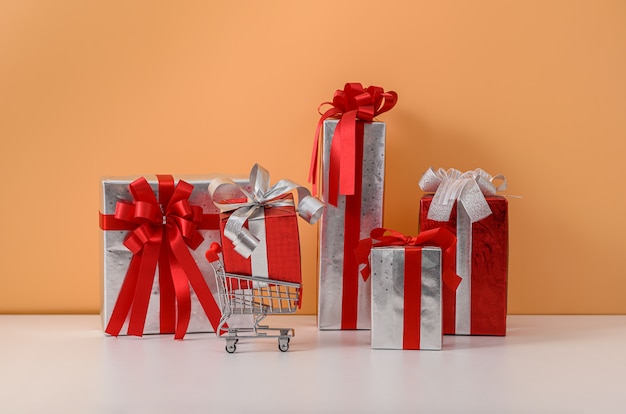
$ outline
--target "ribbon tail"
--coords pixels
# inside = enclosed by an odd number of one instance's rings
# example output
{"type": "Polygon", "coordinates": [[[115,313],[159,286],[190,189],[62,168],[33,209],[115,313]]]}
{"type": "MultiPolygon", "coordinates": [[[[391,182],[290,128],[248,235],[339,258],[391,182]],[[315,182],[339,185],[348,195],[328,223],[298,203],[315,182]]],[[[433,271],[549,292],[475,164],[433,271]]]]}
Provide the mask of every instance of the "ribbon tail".
{"type": "Polygon", "coordinates": [[[155,240],[147,243],[144,247],[134,296],[130,316],[128,331],[128,335],[142,336],[146,318],[151,291],[153,283],[159,255],[161,239],[161,234],[155,240]]]}
{"type": "Polygon", "coordinates": [[[187,331],[190,322],[191,314],[191,297],[188,279],[185,271],[181,265],[175,260],[171,260],[170,264],[174,289],[176,294],[177,314],[176,326],[174,339],[181,340],[183,339],[187,331]]]}
{"type": "Polygon", "coordinates": [[[321,126],[323,123],[323,119],[320,119],[317,126],[315,136],[310,164],[309,174],[308,178],[308,182],[312,184],[312,193],[317,196],[317,179],[319,163],[319,137],[321,126]]]}
{"type": "Polygon", "coordinates": [[[170,244],[174,255],[177,261],[184,270],[187,278],[212,326],[214,331],[217,331],[221,317],[221,311],[214,298],[212,293],[205,280],[194,259],[181,238],[175,238],[170,244]]]}
{"type": "Polygon", "coordinates": [[[308,180],[312,185],[312,194],[318,197],[318,193],[317,182],[318,176],[320,144],[319,139],[322,126],[325,120],[333,116],[340,114],[341,110],[337,108],[331,108],[323,114],[318,122],[314,139],[314,143],[313,147],[308,180]]]}
{"type": "Polygon", "coordinates": [[[132,257],[130,264],[123,282],[114,307],[105,331],[108,334],[114,336],[118,336],[129,313],[131,308],[133,299],[135,292],[141,261],[141,254],[137,254],[132,257]]]}
{"type": "Polygon", "coordinates": [[[327,191],[328,197],[328,203],[336,207],[338,203],[339,186],[340,182],[341,154],[343,143],[342,144],[343,137],[341,132],[342,124],[341,119],[337,124],[335,129],[330,147],[330,151],[328,171],[328,187],[327,191]]]}
{"type": "Polygon", "coordinates": [[[175,287],[173,283],[173,277],[169,257],[169,250],[166,244],[162,242],[159,260],[159,286],[160,306],[159,310],[160,324],[160,333],[162,334],[175,332],[176,323],[176,298],[175,287]]]}
{"type": "Polygon", "coordinates": [[[470,219],[471,223],[478,221],[492,214],[492,212],[478,184],[475,180],[471,180],[464,188],[459,198],[459,202],[463,203],[465,209],[470,219]]]}
{"type": "Polygon", "coordinates": [[[225,237],[229,239],[233,244],[234,250],[243,257],[248,258],[260,243],[260,240],[251,233],[245,226],[246,223],[260,208],[262,212],[263,207],[259,206],[249,206],[234,211],[228,218],[223,232],[225,237]]]}

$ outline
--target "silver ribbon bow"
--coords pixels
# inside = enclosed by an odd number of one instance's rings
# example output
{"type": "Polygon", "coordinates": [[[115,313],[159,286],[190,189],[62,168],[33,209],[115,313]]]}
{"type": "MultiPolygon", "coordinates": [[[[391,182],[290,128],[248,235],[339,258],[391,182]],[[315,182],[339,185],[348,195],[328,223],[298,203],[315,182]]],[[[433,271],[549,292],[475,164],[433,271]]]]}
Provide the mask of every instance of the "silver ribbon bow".
{"type": "Polygon", "coordinates": [[[431,167],[423,175],[419,182],[419,186],[423,191],[435,193],[428,214],[428,219],[439,221],[448,221],[455,201],[462,203],[466,210],[472,223],[480,220],[488,216],[492,213],[485,198],[487,196],[493,196],[499,191],[506,190],[506,178],[502,175],[492,176],[480,168],[471,171],[463,172],[453,168],[446,170],[441,168],[436,171],[431,167]],[[503,181],[498,187],[492,182],[497,179],[503,181]]]}
{"type": "Polygon", "coordinates": [[[221,212],[234,211],[228,219],[224,229],[224,236],[233,242],[234,250],[245,258],[249,257],[259,244],[260,240],[251,233],[244,225],[250,219],[255,217],[266,207],[273,207],[294,206],[293,200],[282,198],[296,189],[298,197],[298,204],[297,209],[298,215],[310,224],[314,224],[320,217],[323,211],[324,204],[318,199],[312,196],[309,190],[287,179],[282,179],[272,186],[270,186],[269,172],[259,164],[255,164],[250,173],[250,184],[252,188],[252,194],[228,177],[220,177],[210,182],[208,190],[212,197],[215,205],[221,212]],[[240,202],[227,202],[228,200],[242,194],[246,197],[246,201],[240,202]]]}

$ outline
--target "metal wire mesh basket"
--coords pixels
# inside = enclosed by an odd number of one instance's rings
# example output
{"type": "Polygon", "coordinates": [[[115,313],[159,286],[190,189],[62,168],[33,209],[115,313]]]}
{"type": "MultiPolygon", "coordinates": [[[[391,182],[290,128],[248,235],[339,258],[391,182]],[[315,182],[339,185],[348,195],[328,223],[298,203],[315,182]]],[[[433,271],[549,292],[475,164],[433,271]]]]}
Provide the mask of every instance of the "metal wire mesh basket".
{"type": "Polygon", "coordinates": [[[294,328],[276,328],[259,324],[268,315],[293,313],[298,309],[301,299],[301,284],[271,279],[266,277],[239,275],[225,272],[221,261],[214,256],[206,255],[214,270],[218,292],[218,301],[222,314],[216,334],[226,340],[226,351],[233,354],[236,350],[236,346],[240,338],[278,338],[278,350],[285,352],[289,349],[290,339],[295,336],[294,328]],[[254,315],[254,321],[251,327],[228,327],[228,321],[232,315],[241,315],[243,314],[254,315]]]}

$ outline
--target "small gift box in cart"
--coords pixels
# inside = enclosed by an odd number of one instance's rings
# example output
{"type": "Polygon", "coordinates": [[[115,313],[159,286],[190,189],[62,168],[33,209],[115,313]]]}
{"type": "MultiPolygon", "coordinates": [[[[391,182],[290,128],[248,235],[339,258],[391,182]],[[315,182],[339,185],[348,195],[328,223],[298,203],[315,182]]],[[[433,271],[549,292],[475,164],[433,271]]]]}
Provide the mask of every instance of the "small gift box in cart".
{"type": "Polygon", "coordinates": [[[205,254],[215,271],[219,304],[222,314],[216,334],[225,338],[227,352],[233,353],[240,338],[278,338],[278,347],[283,352],[288,350],[290,338],[296,334],[292,328],[271,328],[260,323],[267,315],[294,313],[301,305],[301,284],[300,251],[297,214],[311,224],[318,220],[323,210],[323,204],[306,189],[291,181],[283,179],[270,187],[269,172],[257,164],[252,169],[250,176],[251,192],[224,176],[210,183],[209,190],[215,204],[221,212],[220,223],[222,246],[214,244],[205,254]],[[242,314],[255,315],[251,327],[229,327],[228,322],[232,316],[242,314]],[[294,190],[298,196],[297,210],[292,193],[294,190]],[[218,258],[221,251],[223,263],[218,258]]]}

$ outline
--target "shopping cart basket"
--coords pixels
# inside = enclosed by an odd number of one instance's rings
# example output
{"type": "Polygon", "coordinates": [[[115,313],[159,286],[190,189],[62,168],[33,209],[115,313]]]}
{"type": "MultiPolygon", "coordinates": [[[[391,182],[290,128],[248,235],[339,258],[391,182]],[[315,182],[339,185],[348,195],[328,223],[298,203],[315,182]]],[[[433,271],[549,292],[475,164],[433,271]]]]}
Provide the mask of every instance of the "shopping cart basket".
{"type": "Polygon", "coordinates": [[[267,315],[294,313],[299,306],[301,298],[301,284],[271,279],[264,277],[240,275],[225,272],[223,266],[216,253],[219,247],[214,244],[207,253],[207,258],[214,270],[218,292],[218,301],[222,314],[216,333],[227,341],[225,348],[228,353],[235,353],[236,345],[241,338],[278,338],[278,350],[285,352],[289,349],[290,338],[295,337],[295,330],[291,328],[275,328],[259,324],[267,315]],[[254,315],[254,321],[251,327],[229,327],[227,323],[232,315],[254,315]]]}

